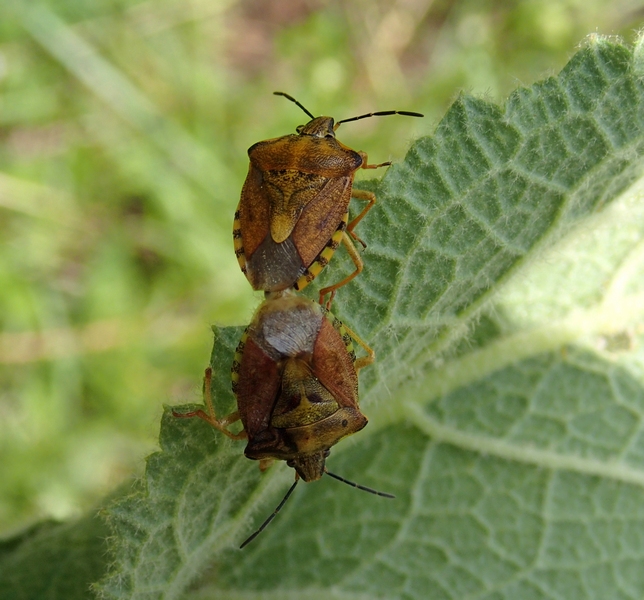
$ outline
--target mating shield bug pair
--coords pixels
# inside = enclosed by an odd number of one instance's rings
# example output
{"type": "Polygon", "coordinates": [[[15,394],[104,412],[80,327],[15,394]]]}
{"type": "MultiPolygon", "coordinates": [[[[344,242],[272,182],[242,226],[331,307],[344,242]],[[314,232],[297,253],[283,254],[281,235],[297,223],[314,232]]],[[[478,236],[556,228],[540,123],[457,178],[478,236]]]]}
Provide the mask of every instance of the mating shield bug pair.
{"type": "Polygon", "coordinates": [[[315,117],[289,94],[274,92],[294,102],[312,119],[293,134],[256,143],[249,150],[250,166],[235,216],[233,231],[235,252],[241,268],[254,289],[266,292],[266,298],[242,336],[233,360],[232,379],[238,410],[223,418],[217,418],[211,397],[211,371],[207,368],[204,383],[205,410],[173,414],[177,417],[199,417],[232,439],[246,439],[245,456],[259,461],[262,470],[275,460],[285,460],[296,472],[296,479],[276,509],[242,547],[254,539],[274,518],[293,491],[299,479],[315,482],[325,474],[358,488],[387,498],[393,496],[350,482],[328,471],[325,465],[331,447],[345,437],[361,430],[368,423],[358,404],[358,371],[375,360],[373,351],[327,311],[337,289],[352,280],[364,266],[351,238],[365,245],[353,230],[375,203],[374,193],[352,189],[357,169],[374,169],[391,163],[369,165],[366,153],[352,150],[335,139],[335,131],[343,123],[370,117],[397,114],[420,117],[424,115],[405,111],[386,111],[371,113],[335,122],[330,116],[315,117]],[[319,305],[291,293],[305,288],[324,268],[341,242],[346,246],[356,270],[339,282],[321,290],[319,305]],[[362,211],[349,223],[349,204],[352,197],[368,202],[362,211]],[[356,359],[353,340],[365,350],[366,356],[356,359]],[[244,428],[236,434],[227,428],[239,420],[244,428]],[[322,306],[326,295],[330,294],[326,307],[322,306]]]}
{"type": "Polygon", "coordinates": [[[329,116],[315,117],[295,99],[283,92],[274,92],[296,103],[312,120],[296,129],[297,133],[259,142],[249,148],[250,167],[235,216],[233,235],[236,255],[241,268],[254,290],[274,292],[293,287],[299,291],[305,288],[327,264],[340,243],[344,244],[355,266],[355,271],[340,281],[320,291],[320,304],[328,294],[332,294],[362,271],[363,264],[352,240],[361,241],[353,230],[375,203],[377,197],[371,192],[353,189],[354,176],[358,169],[375,169],[392,163],[368,164],[367,153],[352,150],[336,139],[335,132],[341,124],[370,117],[396,114],[419,117],[424,115],[406,111],[384,111],[366,114],[336,122],[329,116]],[[348,222],[349,205],[351,197],[367,201],[366,206],[352,221],[348,222]]]}

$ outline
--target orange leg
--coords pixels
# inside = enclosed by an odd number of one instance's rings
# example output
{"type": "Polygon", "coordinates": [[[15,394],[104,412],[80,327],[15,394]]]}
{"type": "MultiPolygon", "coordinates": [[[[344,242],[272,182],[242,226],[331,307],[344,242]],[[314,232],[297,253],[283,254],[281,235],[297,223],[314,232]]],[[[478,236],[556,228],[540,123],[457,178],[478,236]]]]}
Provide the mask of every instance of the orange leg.
{"type": "Polygon", "coordinates": [[[349,328],[343,323],[344,328],[354,341],[364,349],[367,355],[356,360],[354,364],[354,367],[357,373],[363,368],[371,364],[375,361],[375,354],[374,350],[370,347],[353,331],[349,328]]]}
{"type": "MultiPolygon", "coordinates": [[[[354,198],[368,201],[368,203],[358,216],[351,221],[347,226],[347,230],[355,240],[362,244],[366,249],[366,244],[352,231],[373,206],[376,201],[375,193],[367,191],[354,189],[352,192],[352,197],[354,198]]],[[[362,169],[374,169],[386,166],[390,166],[392,162],[386,162],[372,165],[368,164],[368,158],[366,153],[360,152],[363,159],[362,169]]]]}
{"type": "MultiPolygon", "coordinates": [[[[374,193],[369,191],[353,189],[351,197],[361,200],[367,201],[367,205],[363,209],[347,226],[346,230],[342,238],[342,242],[345,246],[356,268],[354,272],[339,282],[331,286],[324,288],[320,291],[319,303],[325,305],[329,310],[337,289],[347,284],[363,270],[363,262],[349,235],[366,249],[366,243],[353,231],[359,223],[374,205],[376,201],[376,197],[374,193]],[[325,303],[324,299],[327,294],[331,294],[329,300],[325,303]]],[[[361,153],[363,160],[363,169],[374,169],[392,164],[388,162],[375,165],[371,165],[367,164],[367,154],[361,153]]]]}
{"type": "Polygon", "coordinates": [[[346,231],[366,249],[366,244],[355,234],[354,229],[371,208],[372,208],[376,201],[376,197],[374,193],[363,190],[354,190],[352,192],[352,197],[361,200],[366,200],[367,204],[363,209],[347,226],[346,231]]]}
{"type": "Polygon", "coordinates": [[[360,273],[363,271],[364,264],[355,246],[345,231],[342,237],[342,242],[345,246],[356,268],[355,271],[340,281],[331,286],[329,286],[320,290],[319,303],[329,309],[337,290],[348,283],[360,273]],[[325,297],[328,294],[332,294],[325,305],[325,297]]]}
{"type": "Polygon", "coordinates": [[[173,410],[173,416],[177,418],[188,418],[197,417],[207,422],[213,427],[220,431],[231,439],[238,440],[246,439],[248,434],[243,430],[236,434],[226,429],[230,424],[234,423],[240,419],[239,412],[235,411],[222,419],[217,418],[212,401],[211,387],[212,375],[212,370],[209,366],[205,371],[204,380],[204,392],[203,390],[204,399],[208,413],[200,409],[198,410],[185,413],[178,413],[173,410]]]}
{"type": "Polygon", "coordinates": [[[275,459],[273,458],[267,458],[265,459],[261,459],[259,462],[259,468],[261,472],[265,472],[268,468],[270,468],[275,461],[275,459]]]}

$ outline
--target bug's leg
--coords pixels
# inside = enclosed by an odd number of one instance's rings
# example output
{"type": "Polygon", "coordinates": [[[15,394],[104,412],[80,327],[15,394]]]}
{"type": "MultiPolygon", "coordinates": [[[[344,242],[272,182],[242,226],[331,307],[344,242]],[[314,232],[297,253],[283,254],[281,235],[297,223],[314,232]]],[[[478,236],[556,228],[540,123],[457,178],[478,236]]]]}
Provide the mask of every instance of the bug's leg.
{"type": "Polygon", "coordinates": [[[361,200],[367,201],[367,205],[363,209],[347,226],[346,231],[358,242],[366,249],[366,245],[362,239],[358,237],[353,230],[367,213],[372,208],[376,201],[375,193],[367,191],[354,189],[352,192],[352,197],[361,200]]]}
{"type": "Polygon", "coordinates": [[[349,328],[343,323],[342,325],[346,331],[351,337],[354,341],[364,349],[367,354],[368,355],[357,359],[354,363],[354,367],[357,373],[363,368],[371,364],[375,361],[375,354],[374,350],[365,343],[354,331],[349,328]]]}
{"type": "Polygon", "coordinates": [[[386,166],[390,166],[392,163],[389,161],[383,163],[372,165],[366,164],[362,164],[364,165],[360,168],[367,169],[373,169],[380,168],[386,166]]]}
{"type": "Polygon", "coordinates": [[[331,286],[329,286],[320,290],[319,303],[329,309],[335,294],[336,290],[348,283],[360,273],[362,272],[364,264],[355,246],[345,231],[342,237],[342,242],[345,246],[356,268],[355,271],[340,281],[331,286]],[[331,294],[329,300],[325,303],[324,299],[327,294],[331,294]]]}
{"type": "MultiPolygon", "coordinates": [[[[358,216],[351,221],[348,225],[347,230],[354,239],[366,247],[366,244],[352,231],[356,226],[373,206],[376,201],[376,196],[372,192],[354,189],[352,192],[352,197],[363,200],[367,200],[368,203],[358,216]]],[[[362,169],[374,169],[391,165],[390,161],[378,164],[368,164],[368,155],[364,152],[359,152],[362,158],[362,169]]]]}
{"type": "Polygon", "coordinates": [[[243,430],[236,434],[226,429],[230,424],[234,423],[240,419],[239,411],[236,411],[221,419],[217,418],[212,401],[211,390],[212,370],[209,366],[205,371],[204,380],[204,388],[203,393],[208,414],[201,409],[185,413],[172,412],[173,416],[177,418],[188,418],[197,417],[207,422],[213,427],[232,439],[237,440],[247,439],[246,432],[243,430]]]}
{"type": "MultiPolygon", "coordinates": [[[[372,208],[376,201],[376,196],[372,192],[354,189],[352,192],[352,197],[357,199],[366,200],[368,203],[362,211],[347,225],[347,230],[352,237],[366,248],[366,244],[352,231],[371,208],[372,208]]],[[[391,165],[391,162],[386,162],[378,164],[368,164],[368,158],[367,154],[363,152],[359,152],[363,161],[361,169],[374,169],[391,165]]]]}
{"type": "Polygon", "coordinates": [[[261,459],[259,462],[259,468],[261,472],[265,472],[275,461],[275,459],[273,458],[264,458],[266,459],[261,459]]]}

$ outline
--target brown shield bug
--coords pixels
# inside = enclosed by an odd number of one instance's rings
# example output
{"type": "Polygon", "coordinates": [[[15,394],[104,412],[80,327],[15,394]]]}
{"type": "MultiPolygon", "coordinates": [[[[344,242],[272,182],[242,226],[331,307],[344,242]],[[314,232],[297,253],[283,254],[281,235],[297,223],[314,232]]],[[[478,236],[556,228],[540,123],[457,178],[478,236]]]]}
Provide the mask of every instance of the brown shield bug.
{"type": "Polygon", "coordinates": [[[326,470],[325,462],[331,447],[343,438],[359,431],[367,424],[367,418],[360,412],[358,400],[358,371],[374,361],[374,352],[321,305],[288,292],[271,294],[258,309],[238,345],[231,370],[233,391],[236,397],[238,410],[222,419],[216,416],[211,397],[211,371],[207,368],[204,383],[204,396],[207,412],[202,410],[185,413],[172,413],[177,417],[199,417],[233,439],[247,439],[245,454],[250,459],[259,460],[262,471],[275,460],[283,460],[296,471],[296,480],[278,507],[262,526],[242,546],[251,541],[274,517],[293,490],[300,477],[306,482],[318,480],[326,473],[355,487],[383,496],[392,496],[352,483],[326,470]],[[368,355],[356,359],[353,340],[363,347],[368,355]],[[240,420],[244,428],[238,433],[230,432],[228,426],[240,420]]]}
{"type": "Polygon", "coordinates": [[[379,111],[335,122],[331,116],[314,117],[302,104],[286,93],[274,92],[296,103],[312,120],[296,128],[297,133],[259,142],[249,148],[250,166],[235,216],[233,234],[236,255],[241,268],[255,291],[275,292],[291,288],[300,291],[314,279],[329,261],[340,243],[344,244],[355,266],[355,271],[340,281],[320,291],[320,305],[327,294],[331,294],[327,309],[336,290],[350,281],[362,271],[363,263],[351,237],[363,244],[353,230],[375,203],[377,197],[371,192],[353,189],[354,176],[358,169],[375,169],[392,163],[368,164],[367,153],[352,150],[336,139],[335,132],[341,124],[374,116],[399,115],[422,117],[420,113],[404,111],[379,111]],[[348,207],[352,197],[368,203],[352,221],[348,223],[348,207]]]}

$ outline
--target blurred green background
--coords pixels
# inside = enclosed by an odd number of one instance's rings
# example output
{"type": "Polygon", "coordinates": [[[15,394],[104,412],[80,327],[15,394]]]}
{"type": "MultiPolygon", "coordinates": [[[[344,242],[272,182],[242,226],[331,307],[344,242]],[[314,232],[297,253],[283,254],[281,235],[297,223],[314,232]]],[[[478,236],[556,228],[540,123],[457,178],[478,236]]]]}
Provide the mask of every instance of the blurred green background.
{"type": "Polygon", "coordinates": [[[211,346],[210,324],[247,323],[258,300],[239,270],[232,249],[232,219],[247,168],[247,148],[256,141],[289,133],[308,119],[296,106],[270,93],[280,89],[297,97],[311,112],[345,118],[373,110],[401,109],[425,112],[427,119],[371,119],[342,127],[338,137],[353,148],[368,151],[373,162],[402,159],[411,138],[431,132],[456,94],[463,90],[500,102],[513,88],[558,71],[588,33],[620,35],[630,42],[644,22],[643,4],[627,0],[505,1],[361,0],[357,1],[279,0],[57,0],[44,3],[22,0],[0,4],[0,533],[47,516],[66,518],[93,506],[107,492],[144,468],[144,456],[154,449],[162,403],[197,402],[211,346]]]}

